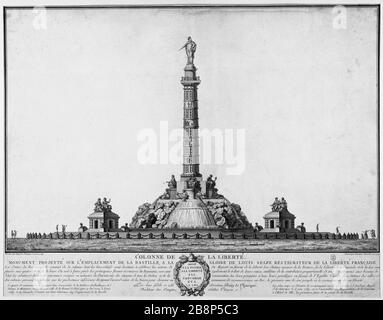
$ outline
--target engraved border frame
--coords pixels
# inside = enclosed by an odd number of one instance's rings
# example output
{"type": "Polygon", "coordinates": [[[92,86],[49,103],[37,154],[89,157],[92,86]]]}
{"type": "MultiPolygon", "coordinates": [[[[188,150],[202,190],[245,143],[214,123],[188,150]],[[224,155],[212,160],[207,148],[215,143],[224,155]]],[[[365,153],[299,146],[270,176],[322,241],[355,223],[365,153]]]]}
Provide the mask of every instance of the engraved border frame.
{"type": "MultiPolygon", "coordinates": [[[[337,5],[341,5],[347,8],[377,8],[377,28],[376,32],[377,40],[377,77],[376,81],[377,89],[377,152],[377,231],[378,249],[375,251],[357,250],[359,251],[349,250],[344,251],[300,250],[288,251],[288,253],[354,253],[356,254],[367,253],[373,254],[380,253],[380,92],[380,47],[381,9],[381,3],[353,4],[328,4],[240,4],[236,5],[230,4],[192,4],[188,5],[184,4],[162,5],[48,5],[43,7],[48,10],[53,9],[69,10],[86,9],[185,9],[215,9],[222,8],[253,9],[258,8],[262,9],[273,8],[330,8],[337,5]]],[[[20,250],[7,250],[7,243],[8,226],[7,219],[8,215],[7,204],[7,187],[9,182],[8,177],[8,162],[7,158],[8,142],[7,134],[8,130],[7,125],[7,102],[8,98],[7,89],[7,41],[6,14],[7,10],[32,10],[37,6],[9,6],[3,5],[3,37],[4,99],[4,202],[4,254],[31,253],[133,253],[137,252],[126,250],[122,251],[110,250],[20,250]]],[[[224,251],[232,253],[254,253],[258,254],[267,253],[287,253],[286,251],[263,251],[249,252],[244,250],[242,251],[224,251]]],[[[200,252],[221,253],[223,250],[199,250],[200,252]]],[[[183,251],[178,251],[176,248],[172,253],[186,253],[183,251]]],[[[157,251],[165,253],[170,251],[157,251]]]]}

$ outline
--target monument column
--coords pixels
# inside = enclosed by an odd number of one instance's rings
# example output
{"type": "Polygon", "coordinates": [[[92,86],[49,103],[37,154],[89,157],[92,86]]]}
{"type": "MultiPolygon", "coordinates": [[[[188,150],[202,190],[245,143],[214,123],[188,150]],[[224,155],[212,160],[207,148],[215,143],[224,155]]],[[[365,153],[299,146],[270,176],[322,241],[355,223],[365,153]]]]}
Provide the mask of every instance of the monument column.
{"type": "Polygon", "coordinates": [[[199,139],[198,98],[197,91],[200,80],[198,76],[196,76],[196,68],[193,61],[196,45],[189,36],[188,42],[183,46],[185,47],[188,59],[187,63],[184,69],[184,75],[181,79],[181,84],[183,85],[184,95],[183,112],[184,110],[183,121],[183,127],[184,131],[183,136],[183,172],[181,175],[181,188],[183,189],[187,187],[187,181],[191,178],[196,178],[200,181],[202,180],[202,176],[199,172],[199,139]]]}

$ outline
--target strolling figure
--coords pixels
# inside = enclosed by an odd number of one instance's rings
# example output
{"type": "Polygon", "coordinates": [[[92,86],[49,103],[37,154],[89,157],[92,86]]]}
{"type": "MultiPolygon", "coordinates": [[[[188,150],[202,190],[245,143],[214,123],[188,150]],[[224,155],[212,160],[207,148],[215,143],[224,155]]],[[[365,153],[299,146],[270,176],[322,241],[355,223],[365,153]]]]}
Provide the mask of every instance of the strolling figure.
{"type": "Polygon", "coordinates": [[[258,232],[259,231],[263,230],[263,227],[259,225],[257,224],[259,223],[255,223],[255,228],[258,232]]]}
{"type": "Polygon", "coordinates": [[[306,229],[303,222],[302,222],[300,226],[297,226],[298,230],[299,228],[301,232],[304,233],[306,232],[306,229]]]}

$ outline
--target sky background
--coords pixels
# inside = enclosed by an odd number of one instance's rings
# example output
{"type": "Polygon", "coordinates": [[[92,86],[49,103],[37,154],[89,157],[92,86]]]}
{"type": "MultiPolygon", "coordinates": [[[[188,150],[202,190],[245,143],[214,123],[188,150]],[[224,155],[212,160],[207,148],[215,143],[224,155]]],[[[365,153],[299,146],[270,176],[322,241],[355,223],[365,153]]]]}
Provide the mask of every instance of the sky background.
{"type": "Polygon", "coordinates": [[[231,201],[240,204],[251,223],[263,223],[263,215],[270,211],[270,205],[276,196],[286,198],[291,212],[312,231],[319,222],[321,231],[334,231],[339,225],[341,232],[356,232],[377,227],[377,14],[375,8],[347,8],[347,29],[333,28],[334,14],[330,8],[249,9],[105,9],[47,10],[46,29],[35,29],[36,13],[31,10],[8,10],[7,21],[8,226],[8,230],[16,229],[21,237],[27,232],[53,232],[57,224],[67,224],[67,230],[77,230],[80,222],[87,224],[97,198],[105,196],[112,199],[113,211],[120,215],[120,224],[130,222],[138,206],[145,202],[151,202],[162,193],[171,174],[180,175],[183,166],[171,164],[142,165],[137,160],[137,152],[142,144],[136,140],[141,129],[150,128],[159,133],[160,121],[168,121],[170,130],[182,126],[183,91],[180,82],[186,60],[184,51],[178,51],[190,34],[197,45],[195,61],[201,81],[199,88],[200,129],[246,129],[246,169],[241,175],[226,175],[226,165],[201,165],[202,175],[216,174],[218,191],[231,201]]]}

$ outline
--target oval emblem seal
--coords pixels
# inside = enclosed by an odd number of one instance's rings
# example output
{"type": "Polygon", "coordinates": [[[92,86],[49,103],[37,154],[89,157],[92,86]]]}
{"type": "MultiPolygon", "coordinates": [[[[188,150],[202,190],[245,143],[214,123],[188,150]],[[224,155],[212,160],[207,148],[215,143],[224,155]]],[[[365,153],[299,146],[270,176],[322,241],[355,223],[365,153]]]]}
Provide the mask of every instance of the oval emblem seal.
{"type": "Polygon", "coordinates": [[[187,295],[190,296],[192,295],[197,296],[201,296],[205,294],[204,289],[208,286],[210,279],[211,275],[209,265],[204,261],[203,256],[195,256],[192,252],[189,256],[183,255],[179,258],[179,261],[175,265],[173,272],[174,280],[176,284],[179,287],[181,296],[187,295]]]}

